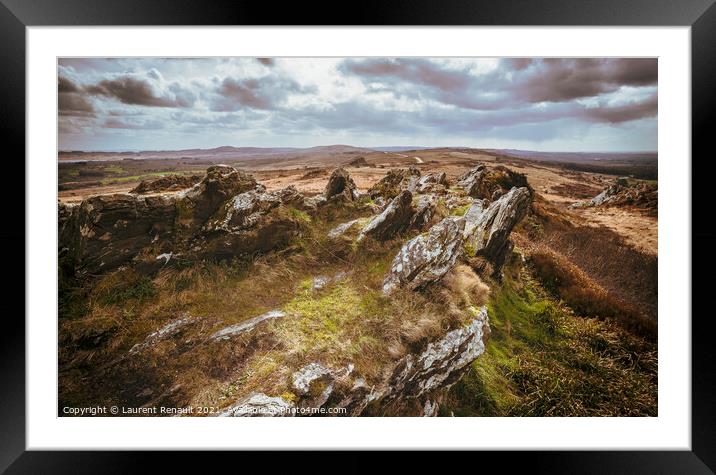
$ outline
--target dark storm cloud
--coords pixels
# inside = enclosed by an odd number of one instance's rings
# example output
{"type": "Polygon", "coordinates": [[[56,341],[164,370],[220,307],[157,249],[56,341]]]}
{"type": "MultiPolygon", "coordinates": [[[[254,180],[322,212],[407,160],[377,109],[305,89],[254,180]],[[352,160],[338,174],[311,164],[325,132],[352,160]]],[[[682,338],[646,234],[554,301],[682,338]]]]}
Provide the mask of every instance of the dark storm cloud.
{"type": "Polygon", "coordinates": [[[583,111],[583,115],[589,120],[597,122],[606,122],[614,124],[651,117],[656,117],[658,112],[658,99],[656,94],[654,94],[643,101],[617,106],[613,106],[586,108],[583,111]]]}
{"type": "Polygon", "coordinates": [[[91,102],[83,96],[81,88],[73,81],[63,76],[58,76],[58,111],[61,116],[93,116],[95,112],[94,108],[91,102]]]}
{"type": "Polygon", "coordinates": [[[615,91],[624,86],[649,86],[657,84],[657,59],[552,59],[510,58],[501,60],[498,68],[486,74],[474,74],[467,68],[449,69],[433,61],[425,59],[371,59],[347,60],[340,66],[340,71],[360,77],[374,92],[390,90],[397,96],[426,97],[443,103],[465,108],[490,110],[512,107],[521,103],[560,102],[595,96],[615,91]],[[371,84],[377,80],[384,85],[377,87],[371,84]]]}
{"type": "Polygon", "coordinates": [[[657,81],[657,59],[557,59],[545,58],[547,59],[529,60],[528,64],[523,60],[503,60],[504,71],[512,73],[513,77],[506,89],[513,92],[517,98],[530,102],[558,102],[593,96],[618,90],[621,86],[640,86],[655,85],[657,81]]]}
{"type": "Polygon", "coordinates": [[[430,60],[422,59],[382,59],[346,60],[342,66],[342,70],[356,75],[374,79],[398,79],[412,83],[419,84],[447,91],[464,90],[470,85],[471,79],[465,71],[454,71],[443,68],[430,60]]]}
{"type": "Polygon", "coordinates": [[[76,93],[81,91],[78,85],[68,78],[63,76],[58,76],[58,93],[76,93]]]}
{"type": "Polygon", "coordinates": [[[291,94],[302,94],[308,92],[315,92],[315,88],[305,88],[295,81],[291,79],[273,76],[268,76],[261,78],[249,78],[239,79],[228,77],[223,79],[215,90],[215,95],[211,102],[211,109],[219,112],[234,111],[246,108],[261,109],[273,109],[291,94]]]}
{"type": "Polygon", "coordinates": [[[86,86],[85,91],[90,94],[103,96],[115,99],[125,104],[158,107],[188,107],[192,105],[195,98],[192,93],[183,89],[177,84],[171,86],[174,90],[172,95],[160,95],[156,93],[154,87],[146,80],[132,76],[121,76],[116,78],[103,80],[94,85],[86,86]]]}

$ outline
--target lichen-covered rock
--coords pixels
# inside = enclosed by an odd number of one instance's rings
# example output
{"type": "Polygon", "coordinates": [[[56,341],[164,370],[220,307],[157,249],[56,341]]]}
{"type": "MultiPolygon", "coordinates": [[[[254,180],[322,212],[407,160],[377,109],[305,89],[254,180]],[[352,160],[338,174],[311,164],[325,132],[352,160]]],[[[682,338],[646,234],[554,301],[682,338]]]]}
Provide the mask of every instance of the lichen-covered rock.
{"type": "Polygon", "coordinates": [[[503,166],[497,166],[493,168],[489,168],[484,165],[478,165],[461,176],[458,181],[458,185],[462,187],[471,197],[495,200],[514,187],[523,188],[529,188],[527,182],[525,175],[513,171],[503,166]]]}
{"type": "Polygon", "coordinates": [[[241,399],[226,409],[217,416],[222,417],[287,417],[294,416],[294,404],[280,397],[272,397],[262,393],[254,393],[241,399]]]}
{"type": "Polygon", "coordinates": [[[359,236],[359,240],[363,239],[366,235],[378,240],[384,240],[388,239],[409,226],[411,218],[414,214],[414,210],[412,206],[412,194],[409,190],[404,190],[390,202],[383,212],[376,216],[364,227],[359,236]]]}
{"type": "Polygon", "coordinates": [[[171,175],[165,176],[153,179],[142,180],[139,185],[132,189],[129,193],[140,194],[158,193],[165,192],[176,191],[189,188],[195,185],[201,180],[201,176],[196,175],[190,176],[173,174],[171,175]]]}
{"type": "Polygon", "coordinates": [[[289,186],[273,193],[273,194],[281,203],[297,209],[313,209],[312,205],[306,205],[306,198],[296,189],[294,185],[289,185],[289,186]]]}
{"type": "Polygon", "coordinates": [[[129,261],[145,247],[157,240],[169,238],[173,230],[175,213],[174,201],[171,197],[159,196],[143,197],[127,194],[114,194],[91,197],[82,202],[79,206],[63,210],[64,222],[60,230],[60,248],[67,248],[72,265],[78,272],[92,274],[110,270],[129,261]]]}
{"type": "Polygon", "coordinates": [[[406,355],[395,364],[384,382],[368,387],[362,379],[357,379],[351,389],[344,394],[342,399],[335,402],[336,406],[346,408],[348,415],[356,416],[368,412],[372,415],[382,415],[387,411],[406,415],[406,408],[418,407],[413,411],[415,415],[430,416],[437,415],[441,398],[451,386],[456,383],[473,362],[485,352],[485,345],[490,333],[489,321],[487,307],[478,308],[471,308],[472,318],[466,325],[448,332],[441,338],[428,344],[424,350],[406,355]]]}
{"type": "Polygon", "coordinates": [[[220,260],[234,257],[266,252],[286,245],[298,234],[303,223],[301,212],[292,207],[283,205],[276,195],[252,190],[238,194],[224,204],[215,215],[210,218],[202,228],[200,233],[194,241],[194,247],[199,249],[200,254],[220,260]]]}
{"type": "Polygon", "coordinates": [[[464,369],[485,351],[485,343],[489,330],[487,308],[483,306],[475,312],[475,316],[468,325],[449,332],[439,340],[428,344],[427,348],[418,355],[409,354],[399,363],[394,371],[389,383],[391,389],[389,396],[398,395],[402,398],[417,398],[428,394],[433,391],[448,388],[450,384],[456,382],[464,369]]]}
{"type": "Polygon", "coordinates": [[[389,272],[383,283],[383,292],[388,295],[402,285],[410,289],[416,289],[428,283],[436,281],[443,277],[453,266],[461,251],[465,222],[464,218],[448,217],[431,227],[427,233],[418,236],[404,245],[394,259],[389,272]]]}
{"type": "Polygon", "coordinates": [[[332,172],[325,189],[324,196],[326,200],[330,200],[338,198],[342,198],[349,201],[354,201],[358,199],[359,195],[355,184],[349,173],[344,168],[337,168],[332,172]]]}
{"type": "Polygon", "coordinates": [[[499,268],[508,249],[508,241],[509,235],[513,228],[526,214],[529,208],[531,200],[531,194],[527,188],[514,188],[488,206],[484,200],[476,200],[464,216],[466,223],[463,233],[467,243],[476,255],[483,256],[499,268]]]}
{"type": "Polygon", "coordinates": [[[180,229],[192,231],[203,225],[211,216],[215,214],[218,208],[228,200],[238,194],[253,190],[260,192],[264,190],[263,186],[258,184],[251,175],[226,165],[216,165],[208,168],[203,179],[191,188],[179,193],[177,203],[177,224],[180,229]]]}
{"type": "Polygon", "coordinates": [[[174,336],[181,332],[185,327],[193,323],[195,320],[188,316],[184,316],[171,321],[155,331],[151,333],[140,343],[138,343],[131,347],[128,353],[130,355],[134,355],[139,353],[146,349],[151,347],[161,341],[174,336]]]}
{"type": "Polygon", "coordinates": [[[411,167],[407,169],[390,170],[385,176],[371,187],[368,191],[370,198],[374,200],[381,198],[385,200],[392,200],[404,190],[414,191],[417,186],[420,176],[420,172],[416,167],[411,167]]]}
{"type": "Polygon", "coordinates": [[[254,317],[236,324],[223,328],[215,332],[210,338],[214,340],[227,340],[231,338],[245,333],[252,330],[261,323],[268,320],[282,318],[287,315],[281,310],[272,310],[256,317],[254,317]]]}
{"type": "Polygon", "coordinates": [[[415,211],[411,218],[409,225],[409,228],[422,229],[428,225],[431,221],[435,212],[436,206],[436,200],[434,195],[425,195],[420,197],[414,207],[415,211]]]}
{"type": "Polygon", "coordinates": [[[440,172],[438,173],[431,173],[420,178],[417,184],[417,193],[426,194],[424,193],[445,194],[449,185],[447,179],[446,172],[440,172]]]}

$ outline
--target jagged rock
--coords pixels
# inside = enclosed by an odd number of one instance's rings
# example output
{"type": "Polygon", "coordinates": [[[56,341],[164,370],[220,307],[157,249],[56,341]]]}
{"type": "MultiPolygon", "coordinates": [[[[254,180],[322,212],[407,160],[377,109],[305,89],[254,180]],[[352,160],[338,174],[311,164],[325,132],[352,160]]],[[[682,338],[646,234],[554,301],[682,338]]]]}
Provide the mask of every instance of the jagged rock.
{"type": "Polygon", "coordinates": [[[77,207],[60,207],[61,219],[59,242],[60,249],[67,248],[67,257],[70,262],[69,266],[81,273],[95,273],[110,270],[127,262],[155,240],[169,237],[173,229],[175,212],[173,199],[164,196],[142,197],[128,194],[99,195],[86,199],[77,207]]]}
{"type": "Polygon", "coordinates": [[[215,333],[209,338],[215,340],[227,340],[233,337],[250,331],[261,323],[268,320],[273,319],[282,318],[286,316],[285,312],[278,310],[272,310],[256,317],[251,318],[240,323],[223,328],[215,333]]]}
{"type": "Polygon", "coordinates": [[[398,196],[394,198],[381,214],[374,217],[363,229],[360,234],[358,239],[361,240],[366,236],[370,236],[378,240],[384,240],[388,239],[397,233],[407,228],[410,224],[410,220],[414,212],[412,205],[412,193],[407,190],[403,190],[398,196]]]}
{"type": "Polygon", "coordinates": [[[255,225],[266,214],[281,203],[280,199],[272,194],[258,192],[253,190],[238,194],[224,204],[221,210],[209,219],[204,226],[204,231],[208,232],[223,231],[228,233],[237,232],[250,228],[255,225]]]}
{"type": "Polygon", "coordinates": [[[513,171],[503,166],[497,166],[493,168],[489,168],[484,165],[478,165],[460,177],[458,183],[471,197],[494,200],[498,198],[513,187],[523,187],[529,189],[525,175],[513,171]]]}
{"type": "Polygon", "coordinates": [[[320,407],[327,401],[333,390],[333,383],[334,379],[333,372],[328,368],[318,363],[310,363],[294,373],[292,376],[292,384],[295,391],[305,399],[305,406],[310,407],[320,407]]]}
{"type": "Polygon", "coordinates": [[[440,279],[452,268],[461,250],[465,220],[457,217],[447,217],[437,224],[431,227],[427,233],[418,236],[404,245],[394,259],[389,272],[383,284],[383,292],[388,295],[402,285],[413,290],[426,284],[440,279]]]}
{"type": "Polygon", "coordinates": [[[197,184],[201,179],[201,177],[197,175],[192,176],[178,175],[174,174],[154,179],[142,180],[139,185],[132,189],[129,193],[140,194],[158,193],[162,192],[177,191],[183,189],[189,188],[197,184]]]}
{"type": "Polygon", "coordinates": [[[466,222],[463,235],[466,238],[472,235],[475,231],[482,218],[485,211],[488,206],[487,200],[479,199],[473,201],[473,202],[463,216],[466,222]]]}
{"type": "Polygon", "coordinates": [[[483,256],[495,265],[498,270],[508,250],[508,241],[509,235],[513,228],[527,213],[531,199],[531,194],[527,188],[514,188],[488,206],[484,200],[476,200],[464,216],[466,223],[463,233],[467,243],[471,248],[475,255],[483,256]]]}
{"type": "Polygon", "coordinates": [[[418,182],[416,192],[423,194],[427,193],[440,194],[445,194],[449,185],[447,179],[446,172],[441,172],[439,173],[433,173],[423,176],[418,182]]]}
{"type": "Polygon", "coordinates": [[[416,167],[411,167],[407,169],[390,170],[385,176],[371,187],[368,191],[370,198],[374,200],[380,197],[386,200],[391,200],[397,196],[404,190],[414,191],[417,185],[420,176],[420,172],[416,167]]]}
{"type": "Polygon", "coordinates": [[[261,393],[254,393],[241,399],[231,406],[219,414],[219,417],[269,417],[294,416],[294,404],[280,397],[271,397],[261,393]]]}
{"type": "Polygon", "coordinates": [[[289,186],[273,193],[273,197],[274,196],[283,204],[299,209],[311,208],[311,206],[306,206],[306,200],[304,196],[296,189],[294,185],[289,185],[289,186]]]}
{"type": "Polygon", "coordinates": [[[195,245],[201,249],[200,254],[221,260],[237,256],[242,256],[269,251],[286,245],[299,231],[301,227],[300,215],[291,212],[291,208],[282,204],[280,198],[273,194],[260,192],[251,190],[237,195],[223,205],[206,223],[195,241],[195,245]]]}
{"type": "Polygon", "coordinates": [[[485,351],[485,344],[489,331],[487,308],[483,306],[475,312],[475,318],[466,326],[450,331],[440,340],[430,343],[424,351],[417,355],[409,354],[397,365],[389,382],[390,392],[382,397],[419,398],[437,390],[444,390],[459,379],[464,369],[485,351]]]}
{"type": "Polygon", "coordinates": [[[385,408],[400,406],[409,406],[412,401],[420,402],[418,411],[424,416],[433,416],[437,414],[441,397],[464,373],[472,362],[484,353],[486,341],[490,334],[489,320],[487,310],[484,305],[480,309],[471,308],[473,317],[467,325],[450,331],[437,341],[429,343],[425,349],[419,353],[406,355],[395,364],[390,374],[384,382],[369,388],[362,379],[356,379],[354,385],[341,400],[336,402],[336,407],[346,408],[348,415],[356,416],[364,413],[370,404],[372,414],[381,414],[385,408]]]}
{"type": "Polygon", "coordinates": [[[335,197],[341,197],[349,201],[353,201],[358,199],[359,195],[354,182],[349,173],[342,168],[337,168],[332,173],[325,188],[324,197],[328,200],[335,199],[335,197]]]}
{"type": "Polygon", "coordinates": [[[215,214],[218,208],[229,199],[238,194],[253,190],[259,192],[264,191],[264,187],[258,184],[251,175],[226,165],[216,165],[208,168],[206,174],[202,180],[191,188],[179,193],[179,199],[177,203],[177,224],[181,229],[194,230],[204,224],[211,216],[215,214]]]}
{"type": "Polygon", "coordinates": [[[419,198],[417,203],[415,206],[415,212],[412,216],[409,225],[410,228],[421,229],[425,227],[432,220],[436,206],[436,201],[434,195],[424,195],[419,198]]]}
{"type": "Polygon", "coordinates": [[[301,407],[312,408],[320,408],[325,404],[333,393],[336,380],[347,377],[352,373],[354,367],[351,363],[346,367],[339,370],[333,370],[319,363],[311,362],[292,374],[292,387],[300,398],[298,405],[301,407]]]}
{"type": "Polygon", "coordinates": [[[654,185],[643,183],[630,184],[627,178],[621,177],[614,180],[616,181],[590,200],[572,203],[569,208],[573,209],[597,206],[622,206],[638,208],[644,211],[649,215],[656,216],[658,213],[658,188],[654,185]]]}

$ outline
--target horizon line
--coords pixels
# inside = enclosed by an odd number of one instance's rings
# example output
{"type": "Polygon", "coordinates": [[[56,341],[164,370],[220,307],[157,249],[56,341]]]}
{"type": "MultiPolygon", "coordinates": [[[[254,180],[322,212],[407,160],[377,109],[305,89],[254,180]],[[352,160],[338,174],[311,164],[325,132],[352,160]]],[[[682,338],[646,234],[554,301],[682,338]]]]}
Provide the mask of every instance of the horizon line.
{"type": "Polygon", "coordinates": [[[344,147],[360,148],[369,150],[382,151],[379,149],[396,148],[403,148],[407,150],[454,148],[463,148],[477,150],[514,151],[523,152],[550,153],[592,153],[596,154],[603,153],[658,153],[658,150],[613,150],[607,151],[573,150],[542,150],[511,148],[481,147],[457,145],[437,146],[402,145],[366,146],[343,144],[329,144],[329,145],[293,146],[282,146],[272,147],[248,145],[235,146],[233,145],[222,145],[204,148],[196,147],[173,149],[124,149],[92,150],[72,149],[58,150],[58,153],[136,153],[159,152],[178,152],[188,150],[204,150],[208,151],[223,148],[233,148],[237,149],[248,148],[263,149],[267,150],[276,149],[282,149],[305,150],[313,148],[344,147]]]}

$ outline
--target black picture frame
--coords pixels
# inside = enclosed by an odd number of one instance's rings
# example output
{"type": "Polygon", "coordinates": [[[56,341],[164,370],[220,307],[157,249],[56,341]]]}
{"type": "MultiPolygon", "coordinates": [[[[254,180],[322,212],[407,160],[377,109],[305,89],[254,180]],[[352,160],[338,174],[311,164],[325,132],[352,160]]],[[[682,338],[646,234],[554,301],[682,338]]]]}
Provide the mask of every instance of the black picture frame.
{"type": "MultiPolygon", "coordinates": [[[[709,311],[695,311],[706,299],[713,280],[704,272],[713,269],[716,238],[715,220],[702,218],[713,214],[707,195],[712,175],[703,170],[713,152],[709,148],[710,124],[716,110],[716,0],[548,0],[536,1],[518,0],[498,1],[441,0],[363,1],[345,7],[286,2],[279,8],[266,2],[173,0],[0,0],[0,63],[2,67],[0,111],[6,185],[16,197],[25,196],[25,153],[25,90],[26,26],[191,25],[451,25],[643,26],[690,26],[692,55],[692,158],[691,162],[692,178],[692,255],[699,258],[692,261],[692,451],[541,452],[482,453],[474,463],[486,468],[493,460],[512,468],[523,466],[532,472],[567,473],[712,473],[716,471],[716,414],[713,396],[716,392],[716,372],[709,311]],[[333,12],[319,17],[316,11],[333,12]]],[[[0,334],[0,472],[15,473],[132,473],[149,467],[146,460],[155,454],[146,452],[128,457],[126,452],[42,452],[25,450],[25,326],[23,322],[25,286],[25,206],[19,207],[19,197],[13,204],[6,204],[0,237],[6,266],[6,306],[0,334]],[[7,252],[21,247],[24,252],[7,252]]],[[[366,465],[352,452],[336,468],[347,471],[366,465]]],[[[175,453],[165,458],[165,472],[173,465],[186,466],[189,455],[175,453]]],[[[423,465],[426,455],[414,454],[409,464],[423,465]]],[[[217,460],[213,454],[191,454],[206,462],[217,460]]],[[[294,455],[284,459],[287,466],[295,464],[294,455]]],[[[281,464],[281,458],[271,457],[274,462],[281,464]]],[[[688,315],[668,317],[688,319],[688,315]]]]}

